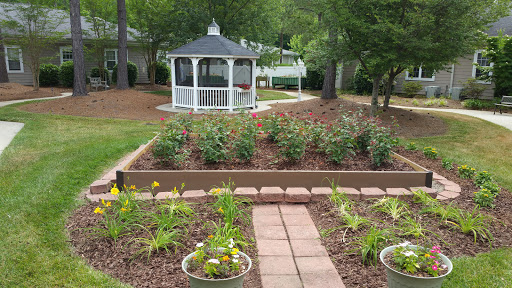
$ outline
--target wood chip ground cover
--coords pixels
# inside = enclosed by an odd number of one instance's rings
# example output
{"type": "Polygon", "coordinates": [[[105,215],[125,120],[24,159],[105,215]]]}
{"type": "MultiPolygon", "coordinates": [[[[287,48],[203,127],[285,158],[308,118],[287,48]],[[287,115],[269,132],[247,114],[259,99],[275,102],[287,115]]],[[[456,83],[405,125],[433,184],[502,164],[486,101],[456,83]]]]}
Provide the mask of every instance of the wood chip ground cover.
{"type": "MultiPolygon", "coordinates": [[[[362,257],[358,254],[346,254],[356,246],[350,244],[355,238],[364,235],[369,228],[364,228],[354,232],[349,230],[343,235],[346,229],[340,229],[321,239],[326,248],[346,287],[386,287],[386,275],[384,266],[379,262],[376,268],[362,264],[362,257]],[[346,241],[342,241],[344,235],[346,241]]],[[[438,237],[427,231],[428,239],[420,239],[419,245],[434,245],[441,246],[442,253],[450,258],[464,256],[474,256],[479,253],[488,252],[492,249],[487,242],[479,240],[475,243],[472,235],[466,235],[454,229],[454,225],[447,224],[439,225],[439,219],[429,214],[418,214],[422,206],[411,201],[406,201],[409,205],[412,216],[416,216],[424,229],[427,229],[440,236],[438,237]]],[[[503,188],[495,202],[497,208],[491,209],[482,209],[481,213],[491,216],[495,219],[489,228],[495,240],[491,243],[493,248],[512,247],[512,233],[509,228],[512,223],[512,195],[503,188]]],[[[440,159],[434,160],[426,159],[420,151],[405,151],[401,148],[398,152],[426,168],[434,171],[459,184],[462,189],[461,195],[452,202],[459,208],[472,211],[475,205],[473,201],[473,192],[478,190],[471,180],[460,179],[454,170],[448,171],[442,168],[440,159]]],[[[308,209],[319,231],[336,227],[342,224],[329,201],[325,200],[321,202],[308,204],[308,209]]],[[[374,212],[369,208],[373,201],[357,201],[352,211],[366,218],[378,219],[373,223],[380,229],[398,226],[398,221],[393,221],[388,215],[378,212],[374,212]]],[[[415,237],[403,238],[416,244],[415,237]]]]}

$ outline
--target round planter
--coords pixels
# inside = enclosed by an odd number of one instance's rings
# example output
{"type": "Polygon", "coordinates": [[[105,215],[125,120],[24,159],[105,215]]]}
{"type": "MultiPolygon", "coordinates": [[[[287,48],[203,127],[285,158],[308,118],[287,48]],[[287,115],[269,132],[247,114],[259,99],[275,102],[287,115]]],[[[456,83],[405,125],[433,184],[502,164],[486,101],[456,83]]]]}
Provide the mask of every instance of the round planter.
{"type": "Polygon", "coordinates": [[[246,271],[239,275],[235,277],[224,279],[212,279],[200,278],[190,274],[187,271],[188,264],[188,260],[193,257],[195,253],[189,254],[182,262],[182,269],[188,276],[189,281],[191,288],[243,288],[243,284],[245,275],[250,269],[252,265],[252,261],[245,253],[241,252],[237,252],[238,255],[245,258],[248,264],[246,271]]]}
{"type": "MultiPolygon", "coordinates": [[[[439,254],[444,264],[448,266],[448,272],[442,276],[434,277],[417,277],[408,275],[397,271],[388,266],[384,261],[385,256],[393,251],[397,246],[390,246],[381,251],[380,256],[381,262],[385,265],[386,269],[387,276],[388,288],[440,288],[444,279],[452,270],[453,266],[451,261],[443,254],[439,254]]],[[[409,247],[416,248],[416,245],[409,245],[409,247]]]]}

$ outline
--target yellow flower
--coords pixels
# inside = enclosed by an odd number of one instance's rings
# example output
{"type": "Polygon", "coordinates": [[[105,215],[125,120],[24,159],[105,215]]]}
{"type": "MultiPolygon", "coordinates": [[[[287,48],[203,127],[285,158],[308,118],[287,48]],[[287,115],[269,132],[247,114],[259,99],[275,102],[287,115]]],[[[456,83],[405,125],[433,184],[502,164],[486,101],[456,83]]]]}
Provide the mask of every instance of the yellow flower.
{"type": "Polygon", "coordinates": [[[128,205],[128,201],[130,200],[127,199],[124,204],[124,206],[127,206],[128,205]]]}
{"type": "Polygon", "coordinates": [[[98,207],[94,210],[94,211],[95,214],[100,213],[98,214],[103,214],[103,209],[102,209],[98,207]]]}
{"type": "Polygon", "coordinates": [[[425,254],[426,259],[427,258],[430,258],[430,255],[429,254],[425,254]]]}
{"type": "Polygon", "coordinates": [[[485,197],[488,197],[488,194],[484,194],[485,197]]]}
{"type": "Polygon", "coordinates": [[[152,188],[158,187],[161,185],[157,182],[155,181],[151,184],[152,188]]]}
{"type": "Polygon", "coordinates": [[[126,184],[123,184],[124,189],[126,190],[127,188],[126,184]]]}
{"type": "Polygon", "coordinates": [[[236,255],[237,253],[238,251],[239,253],[239,249],[235,248],[233,248],[231,253],[232,255],[236,255]]]}
{"type": "Polygon", "coordinates": [[[105,206],[106,206],[106,201],[105,203],[104,199],[101,199],[102,204],[105,206]]]}
{"type": "Polygon", "coordinates": [[[129,209],[125,209],[124,207],[120,209],[123,213],[124,212],[129,211],[129,209]]]}
{"type": "Polygon", "coordinates": [[[178,192],[177,188],[175,186],[174,188],[171,192],[174,194],[177,194],[178,192]]]}
{"type": "Polygon", "coordinates": [[[120,192],[119,190],[116,186],[116,184],[114,184],[114,186],[111,190],[111,194],[116,195],[120,192]]]}
{"type": "Polygon", "coordinates": [[[221,206],[218,210],[220,213],[224,213],[224,212],[223,210],[221,206]]]}
{"type": "Polygon", "coordinates": [[[227,255],[223,257],[222,260],[225,261],[229,261],[229,255],[228,257],[227,255]]]}
{"type": "Polygon", "coordinates": [[[209,235],[208,238],[210,238],[210,239],[214,237],[213,235],[209,235]]]}
{"type": "Polygon", "coordinates": [[[131,184],[130,189],[135,190],[136,188],[136,186],[135,185],[132,185],[131,184]]]}

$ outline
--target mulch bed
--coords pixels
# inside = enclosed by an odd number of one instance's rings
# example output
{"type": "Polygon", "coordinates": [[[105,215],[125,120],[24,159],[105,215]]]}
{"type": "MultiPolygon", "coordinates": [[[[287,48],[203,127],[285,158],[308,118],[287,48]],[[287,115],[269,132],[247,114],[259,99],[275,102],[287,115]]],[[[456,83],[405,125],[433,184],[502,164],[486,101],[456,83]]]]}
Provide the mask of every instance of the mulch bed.
{"type": "MultiPolygon", "coordinates": [[[[181,264],[183,259],[194,250],[196,243],[203,242],[211,232],[203,227],[206,221],[214,221],[218,222],[219,214],[214,212],[209,205],[194,205],[198,220],[192,222],[189,228],[189,235],[183,243],[185,248],[177,248],[176,253],[170,255],[163,251],[153,253],[147,262],[147,255],[140,258],[130,259],[138,249],[129,243],[130,239],[137,237],[148,237],[147,232],[139,231],[130,236],[121,237],[116,244],[109,238],[91,238],[86,229],[91,228],[99,223],[102,215],[92,213],[99,203],[90,203],[81,207],[70,217],[66,226],[69,231],[70,240],[76,254],[83,258],[88,264],[97,269],[135,287],[189,287],[187,275],[182,271],[181,264]]],[[[254,261],[257,257],[257,250],[252,242],[253,246],[244,251],[253,261],[252,269],[245,275],[244,287],[248,288],[261,287],[261,281],[257,262],[254,261]]],[[[252,222],[249,226],[234,222],[241,228],[242,234],[248,239],[255,239],[252,222]]],[[[146,201],[150,206],[154,206],[154,202],[146,201]]],[[[249,215],[253,213],[249,210],[249,215]]]]}
{"type": "Polygon", "coordinates": [[[33,87],[29,86],[25,86],[17,83],[0,83],[0,101],[6,101],[27,99],[40,98],[59,96],[65,92],[72,92],[72,88],[68,88],[56,87],[54,88],[40,87],[39,91],[33,91],[33,87]]]}
{"type": "Polygon", "coordinates": [[[265,138],[258,138],[256,142],[256,149],[254,154],[250,161],[241,162],[236,159],[227,160],[222,162],[216,163],[205,164],[201,157],[199,148],[193,140],[188,140],[184,148],[190,150],[191,152],[188,162],[179,167],[172,163],[164,161],[154,158],[150,149],[138,158],[130,168],[130,170],[298,170],[321,171],[413,171],[412,167],[405,163],[400,161],[394,161],[390,163],[385,163],[378,167],[373,164],[368,154],[359,152],[353,157],[345,161],[341,164],[337,164],[329,160],[326,154],[319,152],[313,147],[308,147],[304,155],[300,160],[292,162],[277,156],[279,153],[279,148],[275,142],[265,138]]]}
{"type": "MultiPolygon", "coordinates": [[[[349,244],[356,237],[365,235],[366,229],[354,232],[348,230],[345,236],[346,242],[342,242],[344,230],[340,228],[321,241],[327,248],[329,255],[341,276],[346,287],[386,287],[386,275],[384,265],[379,262],[376,268],[362,264],[362,260],[360,254],[348,254],[349,250],[356,247],[349,244]]],[[[439,225],[439,220],[427,214],[418,214],[421,206],[410,201],[406,201],[409,205],[413,215],[417,216],[423,227],[435,233],[448,244],[444,243],[431,233],[431,245],[441,246],[442,253],[449,258],[465,256],[474,256],[479,253],[491,251],[489,244],[480,240],[474,243],[473,235],[467,235],[455,230],[450,230],[451,225],[439,225]]],[[[503,188],[495,202],[497,208],[491,209],[482,209],[481,212],[495,218],[490,229],[494,239],[492,243],[493,248],[512,247],[512,231],[508,228],[512,223],[512,196],[507,190],[503,188]]],[[[434,171],[459,184],[462,189],[461,196],[454,199],[453,203],[460,208],[470,211],[475,207],[473,200],[473,192],[478,190],[471,180],[460,179],[457,175],[455,164],[453,171],[448,171],[442,168],[440,159],[434,160],[425,158],[421,151],[406,151],[401,147],[397,152],[428,169],[434,171]]],[[[307,204],[308,209],[318,229],[327,229],[336,227],[342,224],[333,211],[333,206],[326,200],[321,202],[307,204]]],[[[390,217],[382,213],[370,212],[371,201],[358,201],[352,211],[366,218],[380,219],[384,222],[375,222],[378,228],[392,227],[393,223],[390,217]]],[[[419,244],[429,245],[424,240],[420,239],[419,244]]],[[[415,238],[409,238],[408,240],[416,244],[415,238]]]]}

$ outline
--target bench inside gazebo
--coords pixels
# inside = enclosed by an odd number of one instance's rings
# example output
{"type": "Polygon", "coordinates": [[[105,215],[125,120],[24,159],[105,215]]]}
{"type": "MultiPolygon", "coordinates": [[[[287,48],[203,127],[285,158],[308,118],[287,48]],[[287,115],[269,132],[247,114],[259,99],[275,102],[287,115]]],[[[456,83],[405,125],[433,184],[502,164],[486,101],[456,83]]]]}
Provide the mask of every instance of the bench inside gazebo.
{"type": "Polygon", "coordinates": [[[256,53],[220,35],[220,27],[213,21],[208,27],[208,35],[187,44],[168,53],[167,56],[170,60],[172,73],[172,107],[199,109],[219,109],[232,111],[238,108],[256,108],[256,61],[260,56],[256,53]]]}

